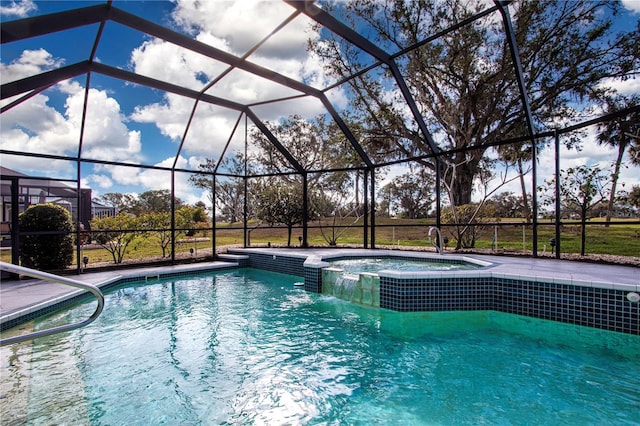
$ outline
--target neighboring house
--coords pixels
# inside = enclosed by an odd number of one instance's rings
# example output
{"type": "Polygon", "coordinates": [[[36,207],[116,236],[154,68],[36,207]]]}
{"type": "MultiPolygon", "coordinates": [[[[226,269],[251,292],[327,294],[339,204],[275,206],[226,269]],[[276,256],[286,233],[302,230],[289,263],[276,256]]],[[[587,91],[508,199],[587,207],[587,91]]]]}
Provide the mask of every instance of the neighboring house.
{"type": "Polygon", "coordinates": [[[80,203],[78,203],[78,189],[75,181],[29,176],[19,172],[0,166],[1,195],[0,200],[0,223],[3,236],[10,234],[12,223],[18,215],[31,205],[46,203],[52,203],[62,206],[70,212],[72,219],[75,223],[80,222],[82,228],[88,230],[90,226],[91,219],[95,216],[99,217],[112,216],[116,215],[116,208],[104,205],[92,200],[92,190],[87,188],[80,188],[80,203]],[[17,210],[14,209],[17,204],[17,210]]]}
{"type": "Polygon", "coordinates": [[[111,206],[107,206],[97,201],[92,200],[92,218],[97,218],[102,219],[105,217],[116,216],[118,212],[116,207],[111,206]]]}

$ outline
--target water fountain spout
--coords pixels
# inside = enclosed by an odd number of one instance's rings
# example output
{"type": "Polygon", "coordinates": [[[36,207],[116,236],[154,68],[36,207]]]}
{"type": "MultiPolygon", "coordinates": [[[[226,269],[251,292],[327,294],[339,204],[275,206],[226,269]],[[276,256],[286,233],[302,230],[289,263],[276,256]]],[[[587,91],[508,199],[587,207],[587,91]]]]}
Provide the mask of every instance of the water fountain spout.
{"type": "Polygon", "coordinates": [[[428,235],[429,236],[432,242],[438,253],[442,255],[443,254],[442,241],[442,237],[440,229],[436,227],[433,226],[429,228],[428,235]],[[436,231],[436,240],[431,239],[431,238],[433,231],[436,231]]]}

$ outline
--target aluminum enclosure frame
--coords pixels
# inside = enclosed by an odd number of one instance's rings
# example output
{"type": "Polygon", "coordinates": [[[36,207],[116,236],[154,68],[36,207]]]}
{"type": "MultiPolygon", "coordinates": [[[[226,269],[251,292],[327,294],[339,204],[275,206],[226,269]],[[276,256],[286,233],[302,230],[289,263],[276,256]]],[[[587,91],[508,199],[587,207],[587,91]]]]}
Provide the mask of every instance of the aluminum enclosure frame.
{"type": "MultiPolygon", "coordinates": [[[[533,189],[533,257],[537,256],[537,249],[536,146],[538,140],[552,136],[549,132],[536,134],[514,31],[508,9],[511,0],[494,0],[495,6],[489,7],[443,32],[431,36],[398,52],[387,52],[309,0],[300,1],[283,0],[293,8],[293,13],[283,22],[283,26],[298,15],[303,14],[375,59],[375,63],[331,86],[317,89],[287,76],[246,60],[250,52],[255,51],[260,44],[254,46],[244,57],[238,57],[118,8],[109,0],[102,4],[3,23],[0,29],[1,45],[90,25],[99,24],[94,44],[86,60],[11,82],[3,81],[0,87],[0,99],[19,98],[1,108],[0,114],[8,111],[63,80],[86,75],[85,107],[92,74],[98,74],[185,97],[194,100],[194,109],[184,131],[185,136],[189,131],[196,106],[200,101],[238,112],[237,127],[243,117],[253,123],[290,164],[295,173],[303,178],[303,194],[307,193],[307,175],[318,170],[305,169],[295,157],[269,129],[255,112],[256,104],[244,104],[222,97],[203,93],[231,70],[238,69],[295,91],[302,97],[314,98],[322,104],[357,154],[362,165],[352,170],[363,170],[365,178],[364,201],[367,206],[364,219],[365,247],[375,248],[375,177],[377,169],[391,163],[374,163],[327,95],[327,91],[354,78],[367,71],[383,65],[388,68],[430,152],[421,158],[432,157],[435,164],[436,227],[441,226],[441,156],[452,151],[444,152],[438,147],[395,59],[460,27],[498,11],[501,17],[513,64],[513,70],[518,86],[528,133],[523,139],[533,147],[532,175],[533,189]],[[199,91],[125,70],[95,61],[95,53],[102,40],[104,25],[113,22],[173,44],[229,66],[228,70],[199,91]],[[368,229],[372,238],[368,242],[368,229]]],[[[83,158],[82,148],[83,132],[81,132],[77,157],[29,153],[0,149],[0,154],[17,155],[75,161],[78,165],[78,183],[82,178],[79,166],[83,163],[97,163],[172,171],[172,178],[175,172],[194,172],[177,167],[184,137],[174,159],[173,166],[168,168],[149,165],[137,165],[83,158]]],[[[307,214],[303,220],[303,245],[307,247],[307,214]]],[[[639,106],[626,110],[629,114],[638,111],[639,106]]],[[[211,177],[223,176],[216,169],[211,177]]],[[[407,163],[415,161],[416,157],[402,160],[407,163]]],[[[260,104],[277,102],[281,100],[270,100],[260,104]]],[[[247,179],[253,177],[245,174],[242,178],[247,179]]],[[[510,142],[501,140],[497,145],[510,142]]],[[[171,193],[175,197],[174,184],[171,193]]],[[[305,195],[303,202],[307,206],[307,200],[305,195]]]]}

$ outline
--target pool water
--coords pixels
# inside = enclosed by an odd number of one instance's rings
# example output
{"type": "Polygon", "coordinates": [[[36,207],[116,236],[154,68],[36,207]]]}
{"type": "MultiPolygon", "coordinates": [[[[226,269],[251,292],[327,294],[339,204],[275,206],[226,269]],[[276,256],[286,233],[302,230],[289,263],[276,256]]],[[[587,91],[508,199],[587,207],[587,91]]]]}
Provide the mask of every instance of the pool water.
{"type": "MultiPolygon", "coordinates": [[[[333,297],[310,293],[293,286],[299,278],[250,269],[243,269],[193,277],[123,285],[108,293],[104,312],[94,324],[79,330],[2,348],[2,394],[0,408],[1,424],[184,425],[252,424],[366,425],[539,424],[636,424],[640,419],[640,337],[492,312],[403,313],[359,307],[333,297]]],[[[93,311],[95,303],[88,303],[34,325],[38,328],[83,318],[93,311]]]]}
{"type": "Polygon", "coordinates": [[[478,269],[478,266],[469,263],[442,262],[396,258],[357,258],[355,259],[348,259],[329,262],[331,267],[342,269],[349,274],[356,274],[362,272],[376,273],[382,270],[407,271],[441,271],[478,269]]]}

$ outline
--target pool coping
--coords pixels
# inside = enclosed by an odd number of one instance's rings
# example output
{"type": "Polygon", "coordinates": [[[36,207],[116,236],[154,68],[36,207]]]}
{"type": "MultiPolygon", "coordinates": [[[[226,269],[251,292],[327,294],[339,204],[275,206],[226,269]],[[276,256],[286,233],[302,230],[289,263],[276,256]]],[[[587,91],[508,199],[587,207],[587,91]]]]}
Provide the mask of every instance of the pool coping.
{"type": "Polygon", "coordinates": [[[465,255],[449,254],[441,255],[432,253],[394,250],[344,249],[296,249],[275,249],[244,248],[233,249],[233,253],[280,255],[305,259],[304,266],[311,266],[318,263],[324,263],[329,266],[327,261],[346,256],[351,257],[373,256],[380,257],[410,257],[424,259],[450,259],[470,262],[482,265],[482,269],[450,271],[430,271],[418,272],[396,271],[380,271],[378,275],[399,278],[500,278],[524,280],[543,283],[565,284],[586,287],[613,289],[624,291],[640,291],[640,268],[631,266],[623,266],[541,258],[517,257],[482,255],[465,255]]]}
{"type": "MultiPolygon", "coordinates": [[[[378,276],[399,279],[428,279],[433,280],[443,278],[514,279],[539,283],[574,285],[574,286],[585,287],[611,289],[633,292],[640,291],[640,285],[599,281],[587,281],[583,279],[574,279],[571,277],[551,277],[547,274],[537,275],[527,275],[501,272],[497,272],[489,269],[500,266],[493,263],[470,258],[467,256],[461,256],[457,257],[449,256],[446,258],[449,258],[478,265],[480,269],[444,271],[437,270],[431,271],[416,271],[382,270],[375,272],[378,276]]],[[[308,259],[304,263],[304,267],[314,267],[331,268],[330,263],[323,259],[310,261],[308,259]]],[[[425,257],[431,261],[432,257],[425,257]]],[[[390,253],[389,257],[395,256],[390,253]]],[[[333,260],[331,257],[326,260],[333,260]]],[[[423,257],[414,257],[417,259],[423,257]]],[[[355,273],[350,275],[359,275],[355,273]]],[[[404,258],[406,256],[398,256],[404,258]]]]}

